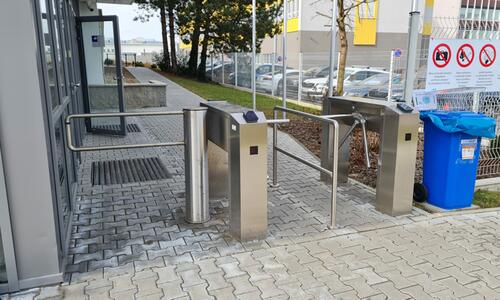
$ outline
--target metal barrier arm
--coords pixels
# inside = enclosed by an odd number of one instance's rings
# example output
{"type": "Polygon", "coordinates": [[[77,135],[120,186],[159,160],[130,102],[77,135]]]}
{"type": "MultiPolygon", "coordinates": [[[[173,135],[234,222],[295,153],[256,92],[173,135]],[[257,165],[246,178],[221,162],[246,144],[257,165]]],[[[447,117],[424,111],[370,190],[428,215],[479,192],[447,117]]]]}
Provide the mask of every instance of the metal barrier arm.
{"type": "MultiPolygon", "coordinates": [[[[331,199],[331,214],[330,227],[334,229],[336,222],[336,211],[337,189],[338,163],[338,151],[333,151],[333,159],[332,172],[303,158],[278,147],[277,142],[277,122],[273,122],[273,185],[277,187],[277,152],[282,153],[304,164],[330,176],[332,180],[331,199]]],[[[300,116],[312,120],[328,124],[330,129],[329,131],[331,140],[333,141],[333,149],[339,149],[339,125],[337,121],[323,116],[319,116],[283,107],[274,107],[274,119],[278,119],[278,111],[286,112],[300,116]]],[[[337,116],[340,117],[347,117],[347,115],[337,116]]]]}
{"type": "Polygon", "coordinates": [[[67,141],[68,147],[71,151],[76,152],[101,151],[108,150],[131,149],[135,149],[153,147],[160,147],[181,146],[186,145],[184,141],[175,142],[157,143],[144,144],[122,145],[98,146],[78,147],[73,144],[73,140],[71,126],[71,119],[95,118],[112,117],[116,117],[153,116],[183,115],[183,111],[169,111],[167,112],[147,112],[125,113],[109,113],[87,114],[76,114],[67,116],[65,120],[65,124],[67,141]]]}
{"type": "Polygon", "coordinates": [[[351,117],[354,118],[354,122],[345,135],[341,138],[339,148],[342,147],[357,126],[361,124],[363,142],[365,158],[365,164],[368,170],[371,166],[369,154],[369,148],[367,135],[366,124],[366,120],[361,114],[357,113],[351,114],[326,115],[322,116],[322,117],[330,119],[351,117]]]}

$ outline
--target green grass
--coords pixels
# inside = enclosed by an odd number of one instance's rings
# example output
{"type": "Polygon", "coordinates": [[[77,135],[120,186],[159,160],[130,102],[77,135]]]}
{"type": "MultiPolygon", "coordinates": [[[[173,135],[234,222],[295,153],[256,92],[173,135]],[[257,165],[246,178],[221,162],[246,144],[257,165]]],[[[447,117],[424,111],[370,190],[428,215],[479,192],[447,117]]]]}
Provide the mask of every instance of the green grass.
{"type": "Polygon", "coordinates": [[[489,208],[500,207],[500,192],[491,191],[479,190],[475,192],[474,199],[474,204],[479,206],[482,208],[489,208]]]}
{"type": "MultiPolygon", "coordinates": [[[[161,74],[190,91],[207,100],[221,100],[246,107],[251,108],[252,106],[252,95],[250,92],[220,85],[215,83],[207,82],[200,82],[196,80],[171,74],[161,72],[161,74]]],[[[257,110],[264,112],[268,119],[273,119],[273,106],[281,106],[281,100],[268,96],[257,94],[256,99],[257,110]]],[[[319,114],[320,110],[306,105],[299,105],[294,103],[288,102],[286,107],[293,109],[315,114],[319,114]]]]}

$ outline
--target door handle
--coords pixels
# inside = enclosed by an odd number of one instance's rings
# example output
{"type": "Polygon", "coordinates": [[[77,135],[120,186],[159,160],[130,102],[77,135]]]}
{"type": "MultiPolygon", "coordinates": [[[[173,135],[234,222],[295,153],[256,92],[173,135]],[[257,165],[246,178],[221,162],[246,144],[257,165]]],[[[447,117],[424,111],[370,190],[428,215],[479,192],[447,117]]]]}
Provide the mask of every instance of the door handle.
{"type": "Polygon", "coordinates": [[[75,89],[80,88],[81,87],[81,83],[80,82],[78,83],[72,83],[72,88],[75,89]]]}

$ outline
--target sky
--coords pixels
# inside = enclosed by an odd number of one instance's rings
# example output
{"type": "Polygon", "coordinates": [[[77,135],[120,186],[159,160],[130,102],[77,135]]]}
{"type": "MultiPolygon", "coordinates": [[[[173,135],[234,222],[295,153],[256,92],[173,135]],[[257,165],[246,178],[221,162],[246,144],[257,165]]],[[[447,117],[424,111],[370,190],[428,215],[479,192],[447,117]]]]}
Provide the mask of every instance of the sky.
{"type": "Polygon", "coordinates": [[[136,38],[154,39],[161,42],[161,27],[158,15],[150,19],[149,22],[134,21],[134,17],[138,15],[139,10],[137,4],[129,5],[99,4],[98,4],[98,8],[102,10],[102,15],[117,15],[119,19],[120,36],[122,40],[128,40],[136,38]]]}

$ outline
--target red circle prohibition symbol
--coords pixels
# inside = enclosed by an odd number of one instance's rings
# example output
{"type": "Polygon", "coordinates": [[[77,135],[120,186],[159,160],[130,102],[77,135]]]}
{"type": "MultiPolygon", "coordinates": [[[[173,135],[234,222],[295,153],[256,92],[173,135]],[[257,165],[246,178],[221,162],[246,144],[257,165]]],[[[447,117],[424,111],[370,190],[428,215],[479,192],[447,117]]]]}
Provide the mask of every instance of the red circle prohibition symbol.
{"type": "Polygon", "coordinates": [[[449,63],[451,59],[451,51],[450,47],[446,44],[442,43],[435,47],[432,57],[434,63],[436,67],[441,68],[442,68],[446,67],[449,63]],[[446,48],[446,51],[441,51],[440,48],[442,47],[446,48]],[[447,52],[447,53],[444,52],[448,51],[447,52]]]}
{"type": "Polygon", "coordinates": [[[474,60],[475,54],[473,46],[469,44],[464,44],[458,49],[456,57],[457,62],[460,67],[465,68],[471,65],[474,60]],[[468,52],[465,50],[469,50],[468,52]],[[470,52],[470,54],[467,53],[470,52]]]}
{"type": "Polygon", "coordinates": [[[480,52],[479,56],[479,60],[482,66],[484,67],[488,67],[492,66],[496,59],[496,48],[491,44],[485,44],[487,45],[483,46],[480,52]],[[489,53],[487,50],[489,49],[493,51],[489,53]]]}

